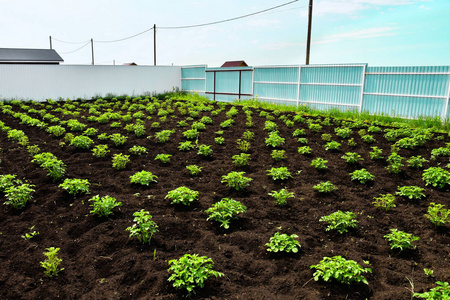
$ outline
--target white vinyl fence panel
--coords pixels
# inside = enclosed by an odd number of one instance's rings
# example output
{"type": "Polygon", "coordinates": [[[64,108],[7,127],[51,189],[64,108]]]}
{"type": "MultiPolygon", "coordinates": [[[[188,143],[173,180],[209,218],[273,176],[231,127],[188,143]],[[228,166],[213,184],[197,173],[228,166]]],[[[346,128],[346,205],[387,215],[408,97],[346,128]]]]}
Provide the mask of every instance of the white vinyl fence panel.
{"type": "Polygon", "coordinates": [[[123,95],[141,95],[145,93],[161,93],[181,87],[181,67],[175,66],[125,66],[71,65],[38,65],[0,64],[0,99],[13,99],[41,101],[49,98],[53,99],[66,98],[75,99],[80,98],[89,99],[95,96],[106,96],[106,94],[123,95]]]}

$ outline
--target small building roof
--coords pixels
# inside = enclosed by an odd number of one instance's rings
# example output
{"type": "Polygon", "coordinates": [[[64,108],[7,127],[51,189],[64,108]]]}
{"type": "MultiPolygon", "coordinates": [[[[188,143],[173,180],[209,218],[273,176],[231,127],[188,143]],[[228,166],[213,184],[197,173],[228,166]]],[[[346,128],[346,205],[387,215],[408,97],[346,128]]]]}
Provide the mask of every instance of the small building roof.
{"type": "Polygon", "coordinates": [[[0,48],[0,63],[17,63],[34,64],[32,63],[41,64],[58,64],[64,61],[58,53],[53,49],[35,49],[13,48],[0,48]]]}
{"type": "Polygon", "coordinates": [[[238,61],[227,61],[220,67],[246,67],[248,66],[246,62],[242,60],[238,61]]]}
{"type": "Polygon", "coordinates": [[[132,63],[125,63],[122,65],[132,66],[136,66],[138,65],[134,62],[130,62],[132,63]]]}

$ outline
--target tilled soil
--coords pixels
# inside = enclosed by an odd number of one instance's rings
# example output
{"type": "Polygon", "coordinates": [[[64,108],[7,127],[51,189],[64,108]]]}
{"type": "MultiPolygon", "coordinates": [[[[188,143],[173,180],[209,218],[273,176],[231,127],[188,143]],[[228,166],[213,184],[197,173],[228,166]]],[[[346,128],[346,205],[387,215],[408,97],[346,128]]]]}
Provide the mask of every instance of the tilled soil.
{"type": "MultiPolygon", "coordinates": [[[[232,128],[222,129],[219,124],[226,119],[227,106],[199,136],[198,144],[212,145],[213,153],[209,159],[198,155],[196,149],[186,152],[178,150],[179,143],[186,140],[181,133],[187,128],[176,127],[177,122],[186,118],[175,109],[175,117],[170,117],[157,128],[151,128],[151,124],[159,119],[155,114],[145,121],[148,134],[139,138],[123,129],[85,120],[89,113],[83,109],[77,119],[102,133],[121,133],[129,138],[123,147],[114,147],[111,141],[103,141],[93,138],[96,144],[108,144],[110,151],[106,158],[95,158],[91,151],[76,149],[40,129],[22,124],[11,116],[0,113],[1,121],[11,128],[23,130],[30,140],[30,145],[37,144],[42,151],[51,152],[67,165],[66,178],[89,179],[91,194],[73,197],[57,186],[62,182],[53,182],[42,168],[32,162],[26,148],[7,138],[6,133],[0,131],[0,174],[13,174],[35,185],[34,199],[22,210],[18,211],[6,205],[0,206],[0,298],[8,299],[179,299],[186,294],[174,288],[168,280],[168,261],[182,256],[186,253],[203,255],[212,258],[215,270],[225,273],[225,277],[208,279],[204,288],[199,290],[191,299],[411,299],[411,291],[422,292],[432,288],[435,281],[450,281],[450,240],[448,226],[436,229],[424,216],[430,202],[440,203],[450,207],[449,190],[426,186],[422,178],[423,171],[404,166],[400,174],[388,173],[386,160],[373,161],[369,156],[372,145],[381,148],[386,159],[391,150],[391,145],[380,132],[373,134],[377,142],[371,144],[363,143],[355,128],[352,135],[358,146],[351,147],[334,133],[335,126],[325,126],[317,133],[310,131],[306,123],[296,123],[292,129],[276,118],[280,134],[287,141],[280,149],[285,149],[287,158],[277,163],[271,156],[272,148],[265,145],[267,131],[263,130],[265,119],[253,108],[253,128],[245,128],[246,116],[240,108],[232,128]],[[363,261],[369,261],[372,273],[365,275],[370,285],[315,281],[310,266],[319,263],[323,257],[339,255],[365,266],[363,261]],[[217,223],[207,220],[205,210],[223,198],[232,198],[243,203],[247,208],[227,231],[217,223]],[[373,198],[386,193],[396,194],[397,186],[414,185],[426,188],[426,199],[413,201],[397,196],[396,207],[387,212],[373,207],[373,198]],[[149,245],[142,245],[125,230],[133,224],[133,213],[142,209],[149,211],[159,228],[149,245]],[[318,219],[338,210],[355,212],[359,227],[343,234],[326,230],[326,225],[318,219]],[[275,254],[268,252],[265,245],[276,231],[296,235],[302,247],[297,254],[275,254]],[[420,236],[416,249],[400,252],[391,250],[388,243],[383,237],[392,227],[420,236]],[[109,218],[101,218],[90,214],[89,199],[97,194],[101,196],[110,195],[123,203],[109,218]],[[251,145],[249,166],[236,168],[231,157],[239,152],[236,142],[247,129],[256,133],[251,145]],[[44,260],[43,251],[51,246],[60,248],[59,255],[63,271],[53,278],[46,277],[39,262],[44,260]],[[181,186],[186,186],[199,192],[199,201],[187,207],[174,205],[166,198],[167,192],[181,186]],[[232,171],[244,171],[253,181],[245,191],[233,191],[221,182],[223,176],[232,171]],[[129,155],[128,148],[140,144],[148,149],[148,153],[139,156],[131,155],[125,170],[113,170],[111,160],[113,154],[122,153],[129,155]],[[131,184],[129,177],[140,170],[147,170],[158,176],[158,181],[145,188],[131,184]],[[284,207],[276,206],[269,192],[285,187],[296,195],[284,207]],[[301,144],[291,134],[296,128],[304,128],[312,154],[303,156],[296,151],[301,144]],[[365,168],[376,177],[372,183],[364,184],[351,180],[350,171],[365,168]],[[284,181],[273,181],[266,170],[286,165],[293,177],[284,181]],[[343,143],[339,151],[325,151],[321,134],[331,133],[333,140],[343,143]],[[330,181],[338,187],[337,191],[322,196],[312,187],[322,181],[330,181]],[[158,143],[155,138],[145,138],[165,129],[176,130],[167,143],[158,143]],[[349,165],[340,157],[346,152],[357,152],[365,159],[356,165],[349,165]],[[315,156],[328,159],[328,169],[320,172],[310,165],[315,156]],[[185,166],[195,164],[203,167],[200,177],[191,176],[185,166]],[[214,143],[215,131],[224,130],[225,146],[214,143]],[[167,165],[153,159],[162,152],[173,155],[167,165]],[[20,237],[32,227],[40,233],[28,241],[20,237]],[[434,269],[434,278],[425,275],[423,268],[434,269]]],[[[430,160],[423,167],[447,166],[448,158],[430,159],[430,151],[450,141],[446,133],[443,139],[435,139],[413,150],[401,149],[399,153],[404,158],[420,155],[430,160]]],[[[53,113],[61,119],[67,120],[75,117],[53,113]]],[[[210,112],[202,112],[200,116],[211,116],[210,112]]],[[[0,199],[3,203],[6,197],[1,193],[0,199]]],[[[13,111],[21,111],[20,107],[13,107],[13,111]]]]}

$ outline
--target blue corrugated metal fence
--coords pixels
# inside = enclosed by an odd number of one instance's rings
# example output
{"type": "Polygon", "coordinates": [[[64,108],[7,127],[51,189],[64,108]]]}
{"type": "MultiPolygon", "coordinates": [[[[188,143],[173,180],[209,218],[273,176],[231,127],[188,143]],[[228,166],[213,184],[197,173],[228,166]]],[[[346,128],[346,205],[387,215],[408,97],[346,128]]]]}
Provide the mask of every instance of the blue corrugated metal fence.
{"type": "Polygon", "coordinates": [[[257,98],[262,101],[291,105],[305,105],[318,109],[328,109],[353,110],[361,112],[380,113],[409,118],[417,118],[421,116],[438,116],[443,119],[450,118],[449,104],[450,92],[450,66],[426,67],[369,67],[365,64],[342,64],[336,65],[267,66],[232,68],[208,68],[204,66],[182,67],[182,89],[191,92],[195,91],[212,99],[220,101],[231,101],[238,99],[257,98]]]}

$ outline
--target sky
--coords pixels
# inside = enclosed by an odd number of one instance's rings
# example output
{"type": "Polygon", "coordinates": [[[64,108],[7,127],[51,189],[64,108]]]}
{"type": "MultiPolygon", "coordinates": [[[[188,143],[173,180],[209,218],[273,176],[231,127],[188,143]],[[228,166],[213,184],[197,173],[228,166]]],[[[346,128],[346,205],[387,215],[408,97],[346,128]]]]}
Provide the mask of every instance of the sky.
{"type": "MultiPolygon", "coordinates": [[[[10,1],[2,0],[0,15],[0,48],[49,48],[52,36],[52,46],[64,60],[64,64],[92,64],[91,38],[93,42],[95,64],[108,65],[134,62],[140,65],[153,65],[154,55],[154,33],[151,29],[156,24],[157,65],[206,65],[210,67],[220,67],[225,61],[243,60],[252,66],[305,64],[309,0],[258,0],[167,0],[163,1],[145,0],[30,0],[10,1]],[[189,26],[214,22],[250,14],[284,4],[292,3],[267,12],[232,21],[205,26],[177,29],[167,27],[189,26]],[[147,32],[122,41],[111,42],[132,36],[147,30],[147,32]]],[[[310,60],[310,64],[367,63],[371,66],[433,66],[450,65],[450,0],[314,0],[310,60]]]]}

